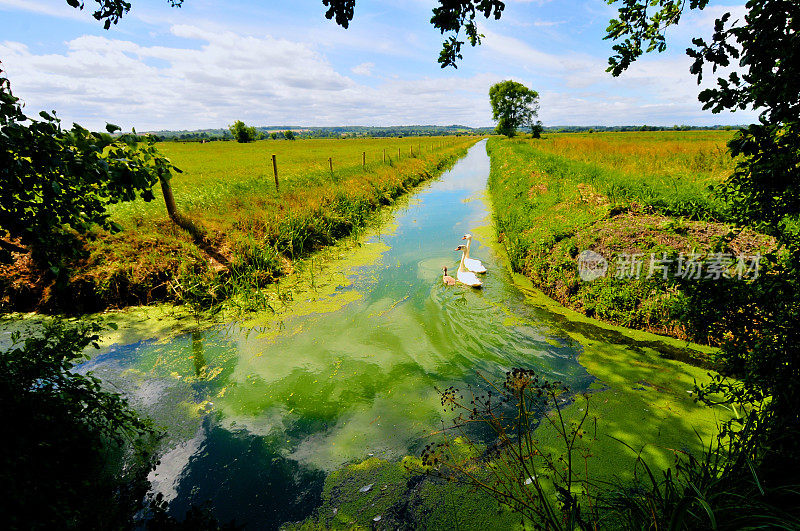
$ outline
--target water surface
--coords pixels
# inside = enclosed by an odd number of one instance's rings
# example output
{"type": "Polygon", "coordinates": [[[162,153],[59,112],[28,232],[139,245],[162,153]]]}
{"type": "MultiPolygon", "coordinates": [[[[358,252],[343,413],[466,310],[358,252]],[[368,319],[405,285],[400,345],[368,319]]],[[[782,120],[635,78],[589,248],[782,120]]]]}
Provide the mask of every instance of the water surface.
{"type": "Polygon", "coordinates": [[[160,466],[152,476],[154,489],[164,494],[174,515],[182,515],[191,504],[212,500],[218,518],[265,529],[306,517],[318,504],[325,475],[347,463],[373,455],[393,460],[420,450],[445,419],[436,388],[479,384],[476,371],[501,380],[504,372],[516,365],[536,369],[547,377],[563,381],[576,390],[586,389],[593,379],[576,361],[581,346],[564,336],[555,335],[542,310],[527,306],[498,256],[476,240],[471,253],[488,267],[483,290],[442,285],[442,265],[456,269],[459,255],[455,250],[463,235],[489,223],[487,204],[481,199],[490,170],[483,140],[449,171],[417,193],[411,202],[394,213],[390,233],[372,236],[365,244],[382,246],[378,259],[365,266],[353,267],[341,261],[342,284],[334,294],[350,302],[335,310],[286,318],[276,333],[230,324],[161,341],[157,338],[113,346],[85,367],[132,396],[135,404],[168,430],[160,466]]]}

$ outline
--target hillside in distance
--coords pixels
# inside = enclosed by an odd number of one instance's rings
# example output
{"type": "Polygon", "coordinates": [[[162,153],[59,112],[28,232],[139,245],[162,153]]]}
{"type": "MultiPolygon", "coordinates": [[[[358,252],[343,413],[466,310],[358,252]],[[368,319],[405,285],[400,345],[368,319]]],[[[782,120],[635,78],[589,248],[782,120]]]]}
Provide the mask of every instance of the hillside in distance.
{"type": "MultiPolygon", "coordinates": [[[[299,138],[332,138],[430,136],[463,135],[483,135],[490,134],[494,131],[493,127],[474,128],[458,125],[441,126],[429,125],[394,126],[380,127],[357,126],[313,127],[290,125],[276,125],[255,127],[268,139],[273,132],[282,140],[284,131],[290,130],[299,138]]],[[[233,138],[229,130],[225,128],[187,131],[189,130],[164,130],[147,132],[163,140],[224,140],[233,138]]]]}
{"type": "MultiPolygon", "coordinates": [[[[496,131],[491,126],[475,128],[459,125],[440,126],[432,125],[388,126],[384,127],[370,126],[349,126],[311,127],[291,125],[276,125],[255,127],[268,140],[273,133],[280,140],[284,139],[283,131],[291,130],[297,138],[356,138],[422,136],[476,135],[490,135],[496,131]]],[[[580,126],[569,125],[544,126],[544,132],[572,133],[577,132],[617,132],[640,131],[670,131],[738,129],[738,126],[690,126],[684,125],[662,126],[637,125],[615,126],[589,125],[580,126]]],[[[233,136],[227,128],[214,128],[195,130],[171,130],[147,131],[159,140],[170,141],[193,141],[232,140],[233,136]]],[[[523,128],[519,131],[523,133],[527,130],[523,128]]]]}

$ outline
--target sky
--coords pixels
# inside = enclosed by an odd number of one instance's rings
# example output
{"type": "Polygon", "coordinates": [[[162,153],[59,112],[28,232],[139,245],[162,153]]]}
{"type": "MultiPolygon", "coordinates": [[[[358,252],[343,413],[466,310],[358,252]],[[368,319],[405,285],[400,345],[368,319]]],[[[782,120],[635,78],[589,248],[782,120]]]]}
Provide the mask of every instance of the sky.
{"type": "Polygon", "coordinates": [[[716,17],[729,10],[738,18],[745,12],[741,2],[713,1],[705,11],[689,14],[668,35],[670,48],[665,53],[647,55],[618,79],[605,72],[613,43],[603,40],[608,22],[617,11],[603,0],[508,0],[501,20],[480,21],[483,44],[475,49],[465,45],[458,68],[441,69],[437,61],[443,37],[429,22],[436,0],[357,0],[354,19],[347,31],[325,18],[322,0],[185,0],[182,8],[170,8],[168,0],[130,0],[134,8],[108,31],[91,16],[95,2],[87,0],[83,11],[69,7],[65,0],[0,0],[0,66],[11,81],[13,93],[24,101],[27,115],[54,109],[68,127],[73,121],[91,129],[102,129],[108,122],[139,131],[222,128],[240,119],[251,125],[340,126],[443,125],[492,126],[488,89],[493,83],[513,78],[540,93],[540,118],[545,125],[695,125],[752,123],[754,112],[711,114],[696,100],[700,88],[689,73],[690,60],[684,53],[693,36],[709,37],[716,17]]]}

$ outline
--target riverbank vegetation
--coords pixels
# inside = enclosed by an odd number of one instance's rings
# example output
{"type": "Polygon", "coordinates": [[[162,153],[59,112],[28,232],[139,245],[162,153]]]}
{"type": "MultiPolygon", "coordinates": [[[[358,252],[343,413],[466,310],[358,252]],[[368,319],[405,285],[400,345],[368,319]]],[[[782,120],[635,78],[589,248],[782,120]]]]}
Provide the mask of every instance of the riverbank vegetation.
{"type": "MultiPolygon", "coordinates": [[[[366,227],[372,214],[424,180],[436,175],[458,158],[476,141],[474,137],[331,140],[277,142],[187,144],[161,143],[158,148],[183,172],[170,180],[177,211],[204,230],[202,241],[169,221],[161,192],[154,190],[154,201],[136,201],[110,206],[108,219],[121,230],[114,232],[95,226],[80,236],[81,253],[64,265],[68,273],[57,278],[25,252],[12,253],[13,261],[0,267],[3,309],[84,312],[162,301],[176,301],[207,309],[237,293],[254,293],[292,269],[292,261],[366,227]]],[[[263,297],[251,297],[252,304],[269,305],[263,297]]]]}
{"type": "MultiPolygon", "coordinates": [[[[712,191],[731,173],[734,163],[724,146],[734,133],[716,132],[661,132],[546,135],[543,140],[491,138],[488,148],[493,162],[488,188],[495,207],[497,230],[509,256],[512,268],[531,278],[536,286],[567,307],[612,323],[712,345],[720,344],[727,331],[724,322],[731,317],[725,308],[698,308],[697,284],[711,284],[734,297],[738,280],[701,272],[702,279],[681,279],[676,274],[681,254],[709,260],[709,256],[747,257],[746,266],[774,247],[773,239],[750,230],[737,231],[729,222],[728,205],[712,191]],[[607,260],[607,274],[588,283],[581,280],[577,265],[580,252],[594,250],[607,260]],[[661,260],[666,252],[668,262],[651,272],[651,255],[661,260]],[[628,271],[621,271],[622,261],[635,256],[638,263],[627,262],[628,271]]],[[[734,273],[736,263],[727,264],[734,273]]]]}
{"type": "MultiPolygon", "coordinates": [[[[759,517],[743,524],[797,529],[795,515],[780,513],[782,507],[796,514],[800,402],[797,319],[800,315],[799,146],[797,33],[798,5],[789,1],[748,2],[745,15],[731,22],[730,12],[715,22],[713,40],[693,39],[691,72],[701,80],[704,67],[732,67],[728,77],[699,95],[707,110],[752,109],[759,111],[758,123],[741,129],[728,143],[731,155],[717,177],[714,156],[695,158],[697,168],[685,177],[652,170],[669,157],[643,155],[648,164],[630,164],[603,151],[627,152],[602,146],[535,144],[492,142],[492,153],[508,156],[498,172],[493,165],[491,183],[502,237],[514,266],[556,297],[590,316],[722,346],[710,361],[721,371],[692,390],[704,404],[724,405],[733,412],[717,441],[701,457],[690,455],[660,477],[642,460],[646,480],[622,485],[606,498],[621,518],[611,527],[737,527],[743,523],[728,516],[759,517]],[[580,280],[575,271],[582,249],[610,255],[630,273],[580,280]],[[698,276],[674,278],[653,268],[653,259],[686,268],[685,255],[701,257],[693,266],[698,276]],[[745,263],[715,263],[704,259],[716,255],[752,257],[745,263]],[[630,258],[651,255],[647,276],[643,264],[630,258]]],[[[336,173],[330,156],[330,180],[321,185],[305,184],[259,203],[268,193],[248,180],[200,208],[184,201],[182,210],[205,228],[189,238],[162,217],[144,215],[125,205],[112,212],[115,225],[90,231],[73,225],[86,252],[71,263],[46,263],[17,249],[25,240],[6,242],[6,250],[19,264],[14,271],[33,271],[41,286],[5,281],[6,286],[23,287],[13,300],[32,300],[43,309],[69,306],[77,310],[125,300],[138,289],[137,299],[173,298],[205,308],[240,290],[255,289],[291,268],[291,261],[361,227],[370,212],[412,183],[430,173],[428,167],[413,168],[391,188],[360,178],[336,173]],[[146,282],[129,282],[141,270],[146,282]],[[340,193],[333,198],[324,193],[332,188],[340,193]]],[[[125,412],[111,423],[90,414],[95,405],[107,406],[111,397],[83,393],[99,385],[92,379],[62,378],[87,336],[83,334],[56,348],[30,338],[24,349],[2,353],[23,371],[7,366],[9,398],[22,426],[32,421],[46,427],[45,441],[54,434],[49,406],[36,413],[37,393],[71,402],[63,411],[65,428],[85,422],[107,437],[133,419],[125,412]],[[47,366],[28,370],[42,355],[47,366]]],[[[646,51],[665,50],[666,27],[679,21],[683,9],[704,9],[707,0],[685,5],[628,0],[608,27],[608,38],[616,42],[609,70],[618,76],[646,51]]],[[[443,2],[434,11],[433,24],[448,35],[439,60],[444,67],[461,60],[461,29],[473,46],[480,42],[475,15],[501,17],[503,2],[443,2]]],[[[555,489],[556,506],[549,496],[538,496],[547,514],[529,510],[530,521],[553,528],[600,527],[582,522],[573,510],[572,464],[561,459],[546,464],[564,480],[555,489]]],[[[532,425],[522,406],[512,418],[522,428],[512,437],[495,437],[503,425],[494,424],[489,440],[508,449],[520,448],[532,425]]],[[[525,473],[504,478],[530,500],[526,487],[541,488],[537,477],[524,468],[539,450],[530,444],[516,458],[525,473]]],[[[353,1],[332,0],[327,16],[346,28],[353,15],[353,1]]],[[[109,27],[131,8],[126,2],[112,0],[95,15],[109,27]]],[[[522,370],[506,386],[516,390],[536,376],[522,370]]],[[[560,414],[559,391],[537,416],[560,414]]],[[[488,464],[469,454],[460,473],[488,464]]],[[[561,439],[580,437],[584,423],[579,419],[576,430],[561,430],[561,439]]],[[[15,156],[4,168],[16,168],[36,158],[15,156]]],[[[498,500],[522,516],[525,508],[501,496],[498,500]]],[[[380,523],[380,513],[364,523],[344,518],[345,525],[380,523]]],[[[329,501],[341,492],[333,482],[326,487],[329,501]]],[[[406,480],[394,471],[390,476],[371,473],[371,477],[406,480]]],[[[173,194],[159,173],[168,205],[173,194]]],[[[69,139],[61,130],[44,135],[60,140],[69,139]]],[[[430,166],[438,169],[447,157],[431,158],[430,166]]],[[[13,486],[20,476],[12,469],[6,483],[13,486]]],[[[61,195],[60,184],[41,193],[61,195]]],[[[375,484],[360,486],[358,493],[369,493],[375,484]]],[[[376,499],[372,507],[389,508],[384,500],[376,499]]],[[[643,429],[631,422],[624,433],[643,429]]],[[[51,454],[35,463],[47,467],[51,454]]],[[[61,455],[61,462],[72,462],[73,455],[61,455]]],[[[442,527],[455,524],[450,514],[442,527]]],[[[592,254],[593,275],[599,262],[592,254]]],[[[70,475],[56,470],[59,480],[70,475]]],[[[364,157],[360,172],[368,173],[364,157]]]]}
{"type": "Polygon", "coordinates": [[[721,347],[707,357],[685,361],[718,369],[705,384],[696,379],[693,393],[701,403],[731,408],[736,416],[720,423],[720,435],[700,453],[688,452],[669,467],[642,462],[636,487],[621,483],[602,492],[600,501],[610,502],[622,526],[636,528],[694,519],[693,527],[717,527],[722,518],[736,528],[732,515],[749,515],[761,525],[796,526],[797,479],[788,463],[796,443],[796,365],[793,357],[794,331],[782,325],[796,320],[796,212],[784,205],[792,191],[780,190],[768,198],[745,177],[758,169],[759,153],[741,150],[746,134],[690,132],[565,135],[548,135],[545,139],[489,140],[492,168],[489,184],[497,230],[515,269],[556,300],[584,314],[614,323],[721,347]],[[602,269],[588,269],[589,279],[580,275],[585,250],[607,259],[602,269]],[[680,267],[688,268],[688,256],[694,257],[696,273],[680,276],[680,267]],[[761,259],[749,262],[743,276],[737,256],[761,259]],[[714,264],[722,256],[729,261],[714,264]]]}

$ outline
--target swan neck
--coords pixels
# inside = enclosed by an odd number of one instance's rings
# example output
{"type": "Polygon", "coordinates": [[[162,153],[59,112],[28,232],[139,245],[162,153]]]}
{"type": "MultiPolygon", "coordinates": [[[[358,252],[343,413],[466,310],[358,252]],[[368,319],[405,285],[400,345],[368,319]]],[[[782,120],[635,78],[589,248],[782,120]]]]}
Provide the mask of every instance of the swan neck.
{"type": "Polygon", "coordinates": [[[466,270],[464,266],[464,263],[466,254],[466,250],[462,250],[462,254],[458,270],[458,272],[465,272],[466,270]]]}
{"type": "Polygon", "coordinates": [[[469,258],[469,255],[471,243],[471,238],[469,238],[468,240],[467,238],[466,250],[465,248],[464,254],[465,258],[469,258]]]}

